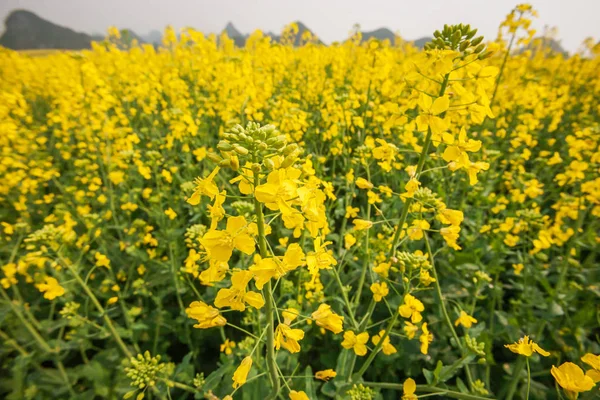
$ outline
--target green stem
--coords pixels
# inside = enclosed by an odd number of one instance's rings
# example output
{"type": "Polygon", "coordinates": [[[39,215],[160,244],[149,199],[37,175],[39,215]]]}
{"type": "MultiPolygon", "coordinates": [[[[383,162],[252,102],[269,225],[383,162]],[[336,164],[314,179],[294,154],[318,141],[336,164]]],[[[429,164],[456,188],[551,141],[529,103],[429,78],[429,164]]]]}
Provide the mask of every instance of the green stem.
{"type": "Polygon", "coordinates": [[[348,314],[354,327],[357,329],[358,325],[355,319],[354,313],[347,294],[340,279],[339,274],[336,268],[335,267],[331,269],[342,294],[343,299],[345,303],[346,307],[348,311],[348,314]]]}
{"type": "Polygon", "coordinates": [[[108,327],[114,339],[117,343],[123,354],[129,358],[133,357],[132,353],[129,350],[116,330],[114,325],[109,317],[106,313],[103,307],[89,287],[82,279],[77,272],[70,263],[60,259],[62,265],[68,269],[83,289],[90,299],[92,301],[108,327]]]}
{"type": "MultiPolygon", "coordinates": [[[[387,258],[391,258],[395,256],[396,248],[400,239],[400,236],[410,208],[414,198],[407,198],[403,207],[397,227],[393,238],[391,247],[387,258]]],[[[417,178],[421,174],[429,149],[431,143],[432,133],[431,128],[428,128],[427,134],[425,140],[418,162],[416,172],[417,178]]],[[[449,79],[449,74],[446,74],[442,83],[438,97],[442,97],[445,93],[449,79]]]]}
{"type": "MultiPolygon", "coordinates": [[[[278,395],[280,386],[275,355],[274,334],[274,321],[273,314],[274,312],[271,279],[266,284],[263,291],[265,298],[266,323],[268,324],[267,339],[267,349],[266,360],[272,387],[272,391],[269,398],[274,399],[278,395]]],[[[260,254],[263,258],[268,257],[264,223],[264,217],[261,204],[255,197],[254,204],[257,221],[258,235],[258,242],[260,254]]],[[[255,173],[254,186],[255,188],[259,186],[259,174],[255,173]]]]}
{"type": "Polygon", "coordinates": [[[527,393],[526,400],[529,400],[530,389],[531,381],[531,374],[529,361],[529,357],[526,357],[526,362],[528,379],[527,386],[527,393]]]}
{"type": "MultiPolygon", "coordinates": [[[[441,396],[445,396],[451,398],[462,400],[489,400],[489,397],[485,397],[469,394],[467,394],[450,390],[427,385],[417,385],[417,392],[436,393],[441,396]]],[[[366,386],[378,388],[397,390],[403,390],[403,384],[396,383],[376,382],[362,382],[366,386]]]]}
{"type": "Polygon", "coordinates": [[[502,78],[506,63],[513,45],[516,35],[516,30],[513,34],[511,39],[507,50],[500,68],[492,97],[490,101],[490,109],[492,105],[496,96],[498,88],[502,78]]]}
{"type": "MultiPolygon", "coordinates": [[[[433,276],[435,280],[435,286],[437,295],[439,299],[440,305],[444,319],[444,320],[454,339],[458,348],[460,349],[462,355],[464,356],[464,348],[457,334],[453,324],[448,313],[445,303],[444,299],[439,282],[439,278],[435,266],[434,258],[428,238],[427,233],[424,236],[426,247],[430,260],[432,268],[433,276]]],[[[473,381],[469,367],[465,365],[465,370],[471,391],[473,388],[473,381]]]]}

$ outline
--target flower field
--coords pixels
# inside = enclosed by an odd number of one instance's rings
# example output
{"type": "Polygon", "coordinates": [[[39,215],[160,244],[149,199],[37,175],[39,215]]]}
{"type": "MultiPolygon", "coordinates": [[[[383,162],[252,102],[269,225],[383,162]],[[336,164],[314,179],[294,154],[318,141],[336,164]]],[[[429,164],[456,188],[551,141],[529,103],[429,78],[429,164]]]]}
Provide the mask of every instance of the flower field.
{"type": "Polygon", "coordinates": [[[422,51],[403,41],[362,41],[359,32],[342,43],[325,46],[305,34],[301,47],[292,47],[297,34],[294,24],[284,30],[280,44],[256,31],[240,49],[230,38],[167,29],[162,47],[124,43],[115,29],[89,52],[25,54],[0,48],[0,397],[8,399],[414,399],[426,397],[464,399],[590,399],[600,397],[600,47],[590,42],[581,53],[567,57],[544,50],[529,25],[536,12],[524,4],[509,13],[496,38],[483,38],[469,25],[442,26],[422,51]]]}

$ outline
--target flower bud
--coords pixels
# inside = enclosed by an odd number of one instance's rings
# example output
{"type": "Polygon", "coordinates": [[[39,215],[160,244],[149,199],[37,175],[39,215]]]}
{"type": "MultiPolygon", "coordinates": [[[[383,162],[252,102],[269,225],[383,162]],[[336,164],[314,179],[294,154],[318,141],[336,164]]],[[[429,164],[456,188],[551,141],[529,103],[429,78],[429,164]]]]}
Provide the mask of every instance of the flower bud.
{"type": "Polygon", "coordinates": [[[263,163],[269,170],[273,170],[275,169],[275,165],[274,161],[270,158],[266,158],[263,162],[263,163]]]}
{"type": "Polygon", "coordinates": [[[464,40],[460,45],[459,49],[462,53],[463,52],[469,47],[470,43],[470,41],[468,40],[464,40]]]}
{"type": "Polygon", "coordinates": [[[217,145],[217,149],[221,150],[222,151],[231,151],[233,148],[233,146],[229,143],[227,141],[221,140],[217,145]]]}
{"type": "Polygon", "coordinates": [[[474,50],[474,53],[481,53],[485,48],[485,44],[481,43],[483,44],[479,44],[474,50]]]}
{"type": "Polygon", "coordinates": [[[287,156],[294,152],[298,149],[298,145],[296,144],[290,144],[283,149],[283,154],[287,156]]]}
{"type": "Polygon", "coordinates": [[[281,164],[281,168],[285,168],[289,167],[293,165],[297,158],[297,156],[293,154],[286,156],[285,158],[281,164]]]}
{"type": "Polygon", "coordinates": [[[483,36],[480,36],[476,38],[471,42],[472,47],[473,46],[477,46],[482,42],[484,38],[483,36]]]}
{"type": "Polygon", "coordinates": [[[246,155],[248,154],[248,150],[244,147],[240,145],[235,144],[233,147],[233,150],[237,153],[241,155],[246,155]]]}
{"type": "Polygon", "coordinates": [[[478,55],[479,60],[483,60],[488,58],[492,56],[494,52],[489,50],[482,53],[478,55]]]}
{"type": "Polygon", "coordinates": [[[222,159],[222,158],[219,154],[211,152],[207,154],[207,157],[211,160],[217,163],[219,163],[222,159]]]}

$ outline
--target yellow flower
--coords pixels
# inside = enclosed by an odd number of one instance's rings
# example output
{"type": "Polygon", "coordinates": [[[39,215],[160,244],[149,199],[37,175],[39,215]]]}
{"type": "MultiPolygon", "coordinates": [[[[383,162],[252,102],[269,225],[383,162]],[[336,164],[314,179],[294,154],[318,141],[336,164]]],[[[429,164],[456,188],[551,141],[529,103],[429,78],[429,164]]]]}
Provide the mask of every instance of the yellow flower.
{"type": "Polygon", "coordinates": [[[373,226],[373,222],[367,220],[359,219],[355,219],[353,220],[354,228],[357,231],[363,230],[366,230],[373,226]]]}
{"type": "Polygon", "coordinates": [[[252,365],[252,360],[250,356],[243,358],[241,363],[236,370],[233,375],[233,388],[236,389],[241,386],[245,383],[250,370],[252,365]]]}
{"type": "Polygon", "coordinates": [[[418,180],[413,177],[411,177],[405,186],[406,193],[403,194],[403,197],[411,198],[413,197],[415,192],[419,189],[420,183],[418,180]]]}
{"type": "Polygon", "coordinates": [[[520,354],[529,357],[535,352],[536,352],[545,357],[549,356],[551,354],[546,351],[539,346],[534,342],[529,339],[527,335],[522,338],[520,338],[518,342],[513,344],[508,344],[504,346],[514,353],[520,354]]]}
{"type": "Polygon", "coordinates": [[[299,312],[295,308],[291,308],[291,307],[286,309],[286,310],[282,312],[282,315],[284,319],[284,323],[288,325],[289,325],[299,316],[299,312]]]}
{"type": "Polygon", "coordinates": [[[430,228],[430,224],[426,221],[424,220],[414,220],[411,227],[408,230],[408,235],[411,240],[419,240],[423,238],[424,234],[424,230],[428,230],[430,228]]]}
{"type": "Polygon", "coordinates": [[[118,301],[118,297],[116,296],[109,298],[107,302],[107,305],[111,305],[116,303],[118,301]]]}
{"type": "Polygon", "coordinates": [[[330,306],[326,304],[320,304],[319,308],[314,312],[313,312],[311,316],[315,320],[317,325],[323,328],[327,329],[331,331],[335,334],[342,332],[343,328],[343,323],[344,317],[338,315],[332,311],[330,306]]]}
{"type": "Polygon", "coordinates": [[[337,373],[332,369],[329,369],[325,370],[319,371],[315,373],[315,378],[320,380],[327,381],[337,376],[337,373]]]}
{"type": "Polygon", "coordinates": [[[438,116],[448,110],[450,102],[448,96],[439,97],[434,100],[429,96],[422,93],[419,98],[418,104],[421,109],[420,113],[416,120],[418,129],[419,131],[423,132],[430,128],[433,135],[441,135],[444,131],[448,129],[448,123],[443,119],[438,116]]]}
{"type": "MultiPolygon", "coordinates": [[[[391,344],[389,334],[385,339],[382,345],[382,350],[385,355],[391,355],[396,353],[397,349],[391,344]]],[[[376,345],[380,342],[381,338],[385,333],[385,330],[381,330],[378,335],[373,336],[372,339],[373,344],[376,345]]]]}
{"type": "Polygon", "coordinates": [[[65,290],[58,282],[56,278],[50,277],[45,277],[44,282],[36,285],[36,286],[40,292],[44,293],[44,298],[49,300],[53,300],[57,297],[64,296],[65,290]]]}
{"type": "Polygon", "coordinates": [[[220,347],[220,351],[226,354],[227,355],[231,355],[233,350],[236,346],[236,343],[233,341],[228,340],[230,339],[225,339],[225,341],[220,347]]]}
{"type": "Polygon", "coordinates": [[[569,399],[575,399],[578,397],[578,393],[591,390],[595,385],[594,380],[589,376],[585,375],[582,369],[574,363],[566,362],[558,367],[552,366],[551,373],[557,382],[565,391],[569,399]]]}
{"type": "Polygon", "coordinates": [[[355,218],[358,216],[358,212],[361,210],[359,208],[348,205],[346,208],[345,218],[347,219],[351,218],[355,218]]]}
{"type": "Polygon", "coordinates": [[[524,269],[524,265],[521,263],[517,263],[519,264],[512,264],[512,266],[514,270],[515,275],[520,275],[523,269],[524,269]]]}
{"type": "Polygon", "coordinates": [[[283,323],[278,325],[275,331],[275,335],[274,346],[278,351],[282,346],[291,353],[298,353],[301,349],[301,348],[298,342],[304,338],[304,331],[301,329],[293,329],[287,324],[283,323]]]}
{"type": "Polygon", "coordinates": [[[416,389],[416,385],[415,381],[411,378],[407,378],[403,384],[403,395],[401,400],[417,400],[418,398],[415,394],[416,389]]]}
{"type": "Polygon", "coordinates": [[[344,339],[341,344],[345,349],[353,349],[356,355],[360,356],[364,356],[367,352],[366,342],[367,344],[369,337],[368,332],[363,332],[357,335],[352,331],[345,331],[344,334],[344,339]]]}
{"type": "Polygon", "coordinates": [[[231,287],[220,289],[215,299],[214,303],[218,308],[229,307],[234,310],[240,311],[244,311],[246,307],[245,303],[257,309],[264,307],[264,299],[260,293],[245,290],[249,282],[253,277],[253,273],[250,271],[237,271],[232,274],[231,279],[231,287]]]}
{"type": "Polygon", "coordinates": [[[209,175],[207,178],[196,178],[194,184],[196,185],[195,190],[191,197],[186,201],[192,205],[198,205],[203,195],[208,197],[212,200],[219,192],[217,185],[213,181],[213,180],[219,171],[221,169],[217,166],[209,175]]]}
{"type": "Polygon", "coordinates": [[[96,260],[95,265],[99,267],[103,267],[110,268],[110,261],[107,256],[99,252],[96,252],[94,256],[96,260]]]}
{"type": "Polygon", "coordinates": [[[200,301],[195,301],[190,304],[189,308],[185,310],[188,317],[192,318],[197,320],[198,324],[194,325],[195,328],[205,329],[213,327],[222,326],[226,325],[227,321],[222,315],[221,317],[219,310],[200,301]]]}
{"type": "Polygon", "coordinates": [[[355,182],[356,186],[360,188],[361,189],[369,190],[373,188],[374,187],[372,183],[361,177],[359,178],[357,178],[355,182]]]}
{"type": "Polygon", "coordinates": [[[419,340],[421,344],[420,349],[421,353],[425,355],[429,353],[428,352],[429,345],[433,340],[433,334],[429,332],[427,323],[423,323],[421,327],[422,333],[419,338],[419,340]]]}
{"type": "Polygon", "coordinates": [[[380,302],[383,298],[384,297],[388,295],[389,291],[389,289],[386,282],[381,282],[383,283],[373,283],[370,288],[373,294],[373,298],[375,302],[380,302]]]}
{"type": "Polygon", "coordinates": [[[228,262],[231,256],[234,248],[239,250],[248,255],[252,254],[255,249],[255,241],[249,233],[248,224],[244,216],[236,216],[227,218],[227,225],[225,231],[215,230],[210,230],[199,240],[207,251],[208,257],[220,261],[228,262]]]}
{"type": "Polygon", "coordinates": [[[286,273],[294,270],[300,266],[305,264],[303,251],[298,243],[292,243],[287,249],[283,258],[279,257],[262,258],[257,253],[254,260],[255,264],[248,269],[254,273],[255,283],[258,289],[262,290],[263,286],[272,278],[274,277],[278,279],[285,275],[286,273]]]}
{"type": "Polygon", "coordinates": [[[408,340],[414,339],[415,336],[419,329],[418,326],[415,325],[408,321],[404,321],[405,325],[403,328],[403,330],[407,336],[408,340]]]}
{"type": "Polygon", "coordinates": [[[452,168],[455,169],[465,167],[469,165],[469,158],[467,152],[478,152],[482,144],[479,140],[467,139],[466,129],[462,127],[457,140],[455,140],[453,135],[447,133],[443,134],[443,141],[447,146],[442,156],[443,159],[447,162],[454,162],[456,165],[452,168]]]}
{"type": "Polygon", "coordinates": [[[299,391],[291,390],[289,394],[289,396],[290,400],[310,400],[306,393],[303,391],[299,391]]]}
{"type": "Polygon", "coordinates": [[[264,203],[267,208],[274,211],[279,210],[284,214],[290,214],[295,212],[290,205],[291,201],[298,197],[298,186],[296,182],[303,171],[291,167],[286,169],[279,169],[271,172],[267,178],[267,183],[257,186],[254,193],[255,197],[259,202],[264,203]]]}
{"type": "Polygon", "coordinates": [[[344,248],[348,250],[349,249],[355,244],[356,244],[357,240],[351,233],[346,233],[344,236],[344,248]]]}
{"type": "Polygon", "coordinates": [[[177,216],[176,212],[171,208],[169,208],[164,212],[167,217],[171,220],[175,219],[177,216]]]}
{"type": "Polygon", "coordinates": [[[337,265],[336,259],[327,251],[326,246],[332,242],[326,242],[322,243],[322,239],[318,236],[313,243],[314,247],[314,251],[307,254],[306,259],[306,263],[310,272],[314,275],[321,269],[330,269],[332,266],[337,265]]]}
{"type": "Polygon", "coordinates": [[[600,355],[596,355],[589,353],[587,353],[580,359],[585,363],[592,367],[594,369],[586,371],[586,375],[593,379],[595,383],[600,382],[600,355]]]}
{"type": "Polygon", "coordinates": [[[473,323],[477,323],[477,320],[465,312],[461,310],[459,318],[455,321],[455,326],[461,325],[467,329],[472,327],[473,323]]]}
{"type": "Polygon", "coordinates": [[[411,318],[412,323],[417,323],[421,321],[422,317],[421,312],[424,311],[424,307],[423,303],[410,294],[406,294],[404,298],[404,303],[400,306],[398,311],[401,316],[405,318],[411,318]]]}

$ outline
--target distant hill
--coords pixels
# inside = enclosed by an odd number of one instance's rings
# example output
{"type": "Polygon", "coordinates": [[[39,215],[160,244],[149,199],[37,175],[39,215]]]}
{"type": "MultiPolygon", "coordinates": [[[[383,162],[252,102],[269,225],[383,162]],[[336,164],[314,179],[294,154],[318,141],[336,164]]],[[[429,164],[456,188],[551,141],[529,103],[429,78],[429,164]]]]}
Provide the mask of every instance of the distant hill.
{"type": "MultiPolygon", "coordinates": [[[[232,22],[228,22],[228,23],[222,32],[226,33],[228,37],[234,40],[235,45],[239,47],[244,47],[246,41],[249,35],[244,35],[234,26],[232,22]]],[[[310,32],[313,37],[317,37],[306,25],[299,21],[295,21],[298,27],[298,32],[295,38],[294,42],[294,46],[300,46],[302,42],[302,37],[305,32],[310,32]]],[[[273,42],[280,42],[281,36],[277,34],[270,32],[266,32],[265,36],[271,37],[273,42]]],[[[317,44],[324,44],[318,38],[317,40],[317,44]]]]}
{"type": "MultiPolygon", "coordinates": [[[[15,50],[50,49],[76,50],[89,49],[93,41],[100,41],[104,40],[104,36],[99,34],[89,35],[85,33],[77,32],[71,29],[50,22],[29,11],[23,10],[15,10],[5,19],[5,31],[0,38],[0,46],[15,50]]],[[[140,44],[146,41],[128,29],[121,29],[121,41],[125,43],[130,43],[136,39],[140,44]]]]}
{"type": "Polygon", "coordinates": [[[395,38],[395,34],[390,29],[386,28],[380,28],[372,31],[362,32],[362,39],[363,41],[367,41],[372,38],[378,39],[379,40],[383,40],[388,39],[392,43],[394,43],[395,38]]]}
{"type": "Polygon", "coordinates": [[[140,37],[144,42],[152,44],[160,44],[162,41],[163,34],[158,30],[153,30],[151,31],[145,35],[141,35],[140,37]]]}
{"type": "Polygon", "coordinates": [[[423,37],[413,41],[414,46],[418,48],[422,49],[426,43],[430,42],[433,38],[431,37],[423,37]]]}
{"type": "Polygon", "coordinates": [[[24,10],[15,10],[5,19],[5,31],[0,38],[0,45],[14,50],[37,49],[66,49],[73,50],[86,49],[91,47],[92,37],[88,34],[77,32],[65,27],[60,26],[43,19],[31,12],[24,10]]]}

